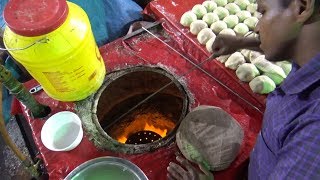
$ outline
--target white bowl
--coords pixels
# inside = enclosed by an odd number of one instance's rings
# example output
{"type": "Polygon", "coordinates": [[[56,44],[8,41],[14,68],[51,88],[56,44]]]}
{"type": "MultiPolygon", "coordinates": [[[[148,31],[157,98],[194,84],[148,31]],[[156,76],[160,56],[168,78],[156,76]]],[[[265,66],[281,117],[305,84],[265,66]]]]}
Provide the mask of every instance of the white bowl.
{"type": "Polygon", "coordinates": [[[53,151],[69,151],[73,149],[79,145],[83,137],[83,131],[80,118],[74,113],[72,112],[66,111],[62,111],[51,116],[45,123],[42,128],[41,133],[41,140],[45,147],[53,151]]]}

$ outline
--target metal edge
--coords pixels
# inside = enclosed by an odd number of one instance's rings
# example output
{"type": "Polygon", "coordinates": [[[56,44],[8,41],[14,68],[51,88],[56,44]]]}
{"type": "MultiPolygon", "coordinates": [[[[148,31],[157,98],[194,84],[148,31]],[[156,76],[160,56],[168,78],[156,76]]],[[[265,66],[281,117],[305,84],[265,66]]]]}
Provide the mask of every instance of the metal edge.
{"type": "Polygon", "coordinates": [[[87,167],[96,163],[103,162],[114,162],[125,165],[128,169],[136,175],[139,179],[144,180],[148,180],[148,179],[144,172],[136,165],[128,160],[121,158],[109,156],[104,156],[106,157],[101,157],[92,159],[87,161],[83,163],[78,166],[67,175],[64,179],[65,180],[70,180],[79,172],[83,170],[87,167]]]}
{"type": "MultiPolygon", "coordinates": [[[[136,29],[138,30],[132,32],[132,33],[125,35],[127,36],[122,37],[122,40],[126,40],[139,35],[145,32],[145,30],[141,28],[140,29],[136,29]]],[[[161,22],[159,21],[155,21],[157,22],[150,22],[150,24],[146,25],[145,28],[147,29],[151,29],[158,26],[159,25],[161,25],[161,22]]]]}

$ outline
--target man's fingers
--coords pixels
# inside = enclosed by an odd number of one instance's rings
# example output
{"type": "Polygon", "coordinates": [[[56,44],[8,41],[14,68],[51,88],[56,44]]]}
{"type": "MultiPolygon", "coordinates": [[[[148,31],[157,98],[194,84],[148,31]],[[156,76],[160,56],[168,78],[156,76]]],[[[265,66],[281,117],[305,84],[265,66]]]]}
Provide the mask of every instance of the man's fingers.
{"type": "Polygon", "coordinates": [[[186,159],[181,157],[182,156],[177,156],[176,158],[178,162],[182,165],[187,169],[188,173],[191,177],[189,178],[194,179],[195,179],[197,175],[197,171],[186,159]]]}
{"type": "Polygon", "coordinates": [[[230,54],[234,53],[238,48],[239,38],[235,37],[237,36],[223,35],[218,35],[215,40],[213,44],[212,45],[212,50],[213,54],[217,55],[218,56],[230,54]]]}
{"type": "Polygon", "coordinates": [[[180,180],[174,177],[169,173],[167,173],[167,179],[170,180],[180,180]]]}
{"type": "Polygon", "coordinates": [[[213,52],[219,51],[223,46],[222,44],[218,42],[214,42],[212,46],[211,47],[213,52]]]}
{"type": "Polygon", "coordinates": [[[172,162],[170,162],[168,167],[167,168],[168,171],[173,178],[178,179],[183,179],[183,178],[187,172],[180,166],[172,162]]]}
{"type": "Polygon", "coordinates": [[[212,47],[212,52],[215,54],[222,53],[220,52],[222,48],[218,47],[214,47],[213,49],[212,47]]]}
{"type": "Polygon", "coordinates": [[[192,170],[193,166],[187,161],[189,160],[185,160],[187,159],[180,157],[182,156],[177,156],[176,159],[178,162],[187,168],[191,168],[192,170]]]}
{"type": "Polygon", "coordinates": [[[225,47],[223,47],[223,46],[219,44],[216,44],[212,46],[212,53],[216,55],[214,56],[218,56],[223,55],[224,51],[225,51],[225,47]]]}
{"type": "Polygon", "coordinates": [[[177,156],[176,159],[181,165],[181,166],[175,163],[171,162],[167,168],[168,172],[167,176],[169,180],[181,180],[179,179],[186,180],[193,180],[198,179],[202,177],[206,177],[206,179],[211,179],[213,180],[213,176],[212,173],[203,166],[200,163],[199,166],[200,170],[205,173],[205,175],[198,170],[197,168],[193,167],[191,163],[186,159],[180,156],[177,156]]]}

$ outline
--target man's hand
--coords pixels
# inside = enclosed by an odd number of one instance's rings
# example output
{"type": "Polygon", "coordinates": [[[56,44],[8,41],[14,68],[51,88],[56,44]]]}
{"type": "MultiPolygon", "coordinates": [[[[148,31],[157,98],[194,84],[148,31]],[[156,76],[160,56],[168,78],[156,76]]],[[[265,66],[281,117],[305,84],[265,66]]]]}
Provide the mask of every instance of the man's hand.
{"type": "Polygon", "coordinates": [[[213,176],[212,173],[207,170],[201,165],[199,165],[199,168],[204,172],[201,172],[195,168],[185,159],[179,156],[176,157],[177,160],[183,167],[175,163],[171,162],[170,163],[167,169],[169,171],[168,172],[167,176],[169,180],[213,180],[213,176]]]}
{"type": "Polygon", "coordinates": [[[215,40],[212,46],[212,50],[214,55],[218,56],[231,54],[237,51],[240,47],[241,40],[239,37],[228,35],[218,35],[215,40]]]}

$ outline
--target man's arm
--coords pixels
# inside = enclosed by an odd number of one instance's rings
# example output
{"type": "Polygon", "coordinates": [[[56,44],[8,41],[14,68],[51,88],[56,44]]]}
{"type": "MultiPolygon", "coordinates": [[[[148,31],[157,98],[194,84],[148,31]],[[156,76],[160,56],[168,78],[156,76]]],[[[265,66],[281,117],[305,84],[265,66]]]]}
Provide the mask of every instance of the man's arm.
{"type": "Polygon", "coordinates": [[[309,116],[307,121],[298,126],[290,132],[284,142],[283,146],[278,154],[278,161],[276,166],[273,171],[270,175],[268,179],[320,179],[320,115],[313,115],[309,116]]]}
{"type": "Polygon", "coordinates": [[[212,46],[212,48],[213,54],[218,56],[231,54],[241,49],[247,49],[262,52],[262,51],[259,46],[260,46],[260,40],[256,38],[242,37],[233,36],[227,35],[218,35],[215,40],[212,46]]]}
{"type": "Polygon", "coordinates": [[[238,38],[240,39],[240,46],[243,47],[239,49],[247,49],[256,51],[261,52],[263,51],[260,48],[261,41],[259,39],[255,38],[247,38],[242,37],[238,38]]]}

